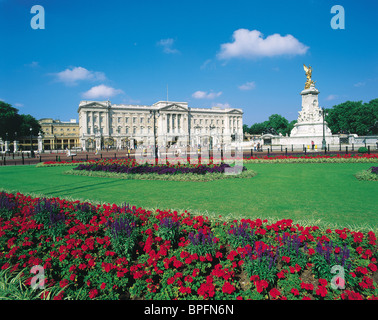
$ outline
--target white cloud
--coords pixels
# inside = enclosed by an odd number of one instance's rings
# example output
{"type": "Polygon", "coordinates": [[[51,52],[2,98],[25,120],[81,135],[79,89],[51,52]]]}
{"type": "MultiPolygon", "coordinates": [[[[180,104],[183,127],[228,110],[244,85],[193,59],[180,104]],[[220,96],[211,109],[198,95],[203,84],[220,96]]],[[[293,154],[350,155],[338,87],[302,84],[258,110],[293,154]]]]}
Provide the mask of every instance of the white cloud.
{"type": "Polygon", "coordinates": [[[168,54],[172,54],[179,53],[179,51],[178,50],[173,48],[174,40],[175,39],[169,38],[165,39],[161,39],[157,44],[157,45],[162,47],[163,48],[163,52],[168,54]]]}
{"type": "Polygon", "coordinates": [[[116,95],[123,93],[123,91],[119,89],[115,89],[102,84],[101,85],[95,86],[90,89],[82,94],[83,98],[92,99],[105,98],[109,98],[116,95]]]}
{"type": "Polygon", "coordinates": [[[90,71],[85,68],[81,67],[74,67],[70,69],[68,68],[63,71],[56,73],[51,74],[55,76],[56,80],[60,82],[62,82],[68,85],[76,85],[78,81],[88,80],[93,81],[102,81],[106,79],[105,74],[102,72],[98,72],[90,71]]]}
{"type": "Polygon", "coordinates": [[[24,107],[24,104],[20,103],[15,103],[14,106],[17,107],[24,107]]]}
{"type": "Polygon", "coordinates": [[[25,64],[26,68],[27,67],[35,68],[39,66],[39,62],[33,61],[29,64],[25,64]]]}
{"type": "Polygon", "coordinates": [[[357,82],[359,83],[355,83],[354,86],[357,87],[361,87],[366,85],[366,83],[364,82],[357,82]]]}
{"type": "Polygon", "coordinates": [[[331,101],[337,99],[338,97],[338,95],[332,94],[331,94],[327,96],[325,100],[327,101],[331,101]]]}
{"type": "Polygon", "coordinates": [[[242,58],[246,58],[248,59],[262,57],[270,57],[282,55],[302,55],[306,53],[309,48],[300,42],[294,37],[291,35],[282,36],[278,34],[274,34],[270,35],[264,39],[262,33],[257,30],[239,29],[233,32],[233,42],[229,43],[225,43],[221,45],[221,49],[217,56],[219,59],[242,58]]]}
{"type": "Polygon", "coordinates": [[[240,90],[247,91],[255,89],[256,85],[254,81],[250,82],[247,82],[244,84],[240,86],[239,87],[240,90]]]}
{"type": "Polygon", "coordinates": [[[223,109],[231,108],[230,104],[226,102],[227,103],[214,103],[213,102],[212,107],[217,107],[223,109]]]}
{"type": "Polygon", "coordinates": [[[223,93],[221,92],[216,92],[218,93],[212,92],[208,92],[210,93],[203,91],[197,91],[192,94],[192,96],[193,98],[198,99],[213,99],[220,96],[223,93]]]}
{"type": "Polygon", "coordinates": [[[212,61],[211,59],[207,59],[200,67],[201,71],[202,70],[209,68],[212,61]]]}

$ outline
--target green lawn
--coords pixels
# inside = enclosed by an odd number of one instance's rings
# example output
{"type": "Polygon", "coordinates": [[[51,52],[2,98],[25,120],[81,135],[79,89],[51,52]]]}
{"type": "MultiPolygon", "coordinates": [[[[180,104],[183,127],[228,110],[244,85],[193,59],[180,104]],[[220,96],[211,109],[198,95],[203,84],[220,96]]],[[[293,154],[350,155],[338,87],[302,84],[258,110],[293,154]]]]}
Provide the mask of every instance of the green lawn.
{"type": "Polygon", "coordinates": [[[323,164],[308,164],[246,164],[246,167],[255,170],[259,175],[249,179],[230,179],[207,182],[146,181],[138,180],[128,180],[75,176],[61,174],[72,167],[53,167],[37,168],[33,166],[12,166],[0,167],[0,189],[72,199],[89,200],[94,202],[121,203],[125,202],[146,208],[177,209],[225,216],[230,215],[236,218],[245,217],[289,218],[295,221],[320,221],[324,224],[336,224],[340,226],[358,226],[367,225],[373,228],[378,227],[378,212],[376,203],[378,191],[378,183],[373,181],[358,181],[353,175],[376,164],[357,163],[323,164]]]}

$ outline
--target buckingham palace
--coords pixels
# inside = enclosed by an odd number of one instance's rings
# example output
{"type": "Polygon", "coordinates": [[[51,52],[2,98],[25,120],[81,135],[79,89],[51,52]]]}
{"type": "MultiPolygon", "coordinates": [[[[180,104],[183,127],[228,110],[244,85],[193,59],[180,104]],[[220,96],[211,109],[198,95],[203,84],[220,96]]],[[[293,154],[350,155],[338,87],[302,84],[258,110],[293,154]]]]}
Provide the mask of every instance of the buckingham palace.
{"type": "Polygon", "coordinates": [[[154,137],[157,146],[175,146],[207,147],[226,146],[242,137],[242,119],[243,113],[242,109],[217,107],[207,108],[190,108],[186,102],[159,101],[150,106],[144,105],[113,104],[109,101],[81,101],[78,108],[79,118],[79,136],[82,149],[87,150],[108,148],[125,149],[131,149],[154,146],[154,137]]]}

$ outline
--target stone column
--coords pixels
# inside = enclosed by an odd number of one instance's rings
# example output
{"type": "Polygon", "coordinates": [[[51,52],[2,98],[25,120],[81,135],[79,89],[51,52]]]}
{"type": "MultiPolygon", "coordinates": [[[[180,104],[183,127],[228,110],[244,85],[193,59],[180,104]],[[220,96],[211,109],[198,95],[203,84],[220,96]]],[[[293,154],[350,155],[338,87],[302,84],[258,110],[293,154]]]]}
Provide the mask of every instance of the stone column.
{"type": "Polygon", "coordinates": [[[82,113],[82,126],[83,130],[82,134],[87,134],[88,122],[88,113],[89,112],[85,111],[83,112],[82,113]]]}
{"type": "Polygon", "coordinates": [[[39,131],[38,138],[38,152],[41,153],[42,153],[43,149],[43,139],[41,134],[39,131]]]}
{"type": "Polygon", "coordinates": [[[16,140],[14,140],[14,152],[17,152],[18,150],[18,141],[16,140]]]}

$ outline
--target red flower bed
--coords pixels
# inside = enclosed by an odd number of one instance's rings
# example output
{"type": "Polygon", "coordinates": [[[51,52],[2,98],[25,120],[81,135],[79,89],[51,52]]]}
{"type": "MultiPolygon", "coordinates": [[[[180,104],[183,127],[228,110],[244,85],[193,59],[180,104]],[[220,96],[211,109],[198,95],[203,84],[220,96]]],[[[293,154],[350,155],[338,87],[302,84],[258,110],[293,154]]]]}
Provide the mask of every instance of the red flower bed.
{"type": "Polygon", "coordinates": [[[285,156],[287,155],[270,156],[266,155],[262,157],[254,156],[243,158],[246,160],[277,160],[298,159],[357,159],[363,159],[378,160],[378,154],[369,154],[365,153],[367,154],[347,154],[325,155],[310,155],[312,154],[304,155],[291,155],[285,156]]]}
{"type": "MultiPolygon", "coordinates": [[[[46,290],[58,287],[63,290],[53,298],[62,299],[75,296],[79,291],[82,299],[118,299],[122,298],[165,299],[284,299],[292,300],[311,299],[377,299],[377,250],[376,235],[372,232],[355,232],[348,229],[321,230],[316,226],[301,226],[288,219],[281,220],[274,223],[259,219],[254,220],[246,219],[214,222],[203,216],[194,216],[187,212],[182,213],[158,210],[153,212],[127,205],[94,205],[56,198],[46,199],[2,192],[0,196],[0,268],[18,271],[38,265],[44,268],[46,290]]],[[[31,284],[33,275],[26,271],[26,284],[31,284]]]]}

